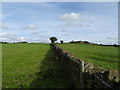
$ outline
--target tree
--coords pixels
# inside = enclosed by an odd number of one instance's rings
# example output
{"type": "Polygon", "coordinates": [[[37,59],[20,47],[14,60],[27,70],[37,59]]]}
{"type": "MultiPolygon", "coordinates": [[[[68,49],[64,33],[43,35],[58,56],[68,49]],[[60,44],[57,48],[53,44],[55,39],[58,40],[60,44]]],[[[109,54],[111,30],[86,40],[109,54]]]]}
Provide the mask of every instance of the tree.
{"type": "Polygon", "coordinates": [[[62,45],[64,41],[63,40],[59,41],[61,42],[62,45]]]}
{"type": "Polygon", "coordinates": [[[112,45],[115,47],[117,47],[117,45],[115,44],[112,45]]]}
{"type": "Polygon", "coordinates": [[[53,42],[57,41],[57,38],[55,37],[50,37],[51,43],[55,43],[53,42]]]}

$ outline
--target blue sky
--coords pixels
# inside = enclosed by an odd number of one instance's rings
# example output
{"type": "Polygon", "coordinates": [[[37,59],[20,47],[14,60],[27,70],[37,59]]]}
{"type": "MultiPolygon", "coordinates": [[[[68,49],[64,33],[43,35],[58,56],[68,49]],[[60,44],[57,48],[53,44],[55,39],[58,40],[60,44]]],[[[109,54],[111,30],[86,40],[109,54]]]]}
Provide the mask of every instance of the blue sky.
{"type": "Polygon", "coordinates": [[[2,5],[2,21],[0,24],[1,29],[2,27],[2,32],[0,35],[1,36],[3,41],[9,41],[9,42],[14,41],[18,41],[39,42],[50,42],[48,37],[54,36],[58,38],[58,42],[61,40],[65,40],[63,41],[68,42],[72,40],[86,40],[92,42],[102,43],[107,44],[111,44],[118,43],[118,3],[116,2],[15,2],[3,2],[2,5]]]}

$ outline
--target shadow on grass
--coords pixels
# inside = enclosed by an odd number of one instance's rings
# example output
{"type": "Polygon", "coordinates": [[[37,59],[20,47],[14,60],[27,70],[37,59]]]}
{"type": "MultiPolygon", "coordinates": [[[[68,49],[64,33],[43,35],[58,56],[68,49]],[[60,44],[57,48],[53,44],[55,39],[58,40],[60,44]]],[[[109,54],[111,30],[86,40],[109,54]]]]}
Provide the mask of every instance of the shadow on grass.
{"type": "Polygon", "coordinates": [[[62,65],[57,62],[55,58],[55,53],[52,47],[50,45],[50,48],[45,57],[39,68],[39,72],[36,73],[36,79],[34,80],[33,81],[30,86],[30,88],[71,88],[72,85],[71,84],[70,76],[66,68],[64,68],[66,67],[62,65]]]}

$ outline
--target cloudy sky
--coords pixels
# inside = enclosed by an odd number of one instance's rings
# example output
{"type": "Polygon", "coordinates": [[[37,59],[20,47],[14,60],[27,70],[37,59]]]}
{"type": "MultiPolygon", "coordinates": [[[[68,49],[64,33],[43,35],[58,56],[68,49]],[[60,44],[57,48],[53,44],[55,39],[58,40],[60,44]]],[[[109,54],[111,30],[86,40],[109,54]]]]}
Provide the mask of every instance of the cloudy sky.
{"type": "Polygon", "coordinates": [[[118,43],[118,3],[116,2],[2,2],[2,11],[0,14],[1,17],[2,15],[2,20],[0,23],[0,28],[2,28],[2,33],[0,33],[0,36],[2,36],[2,40],[11,42],[16,41],[40,42],[46,43],[49,42],[49,37],[54,36],[58,38],[58,42],[61,40],[65,40],[63,41],[68,42],[72,40],[86,40],[92,42],[102,43],[107,44],[111,44],[118,43]]]}

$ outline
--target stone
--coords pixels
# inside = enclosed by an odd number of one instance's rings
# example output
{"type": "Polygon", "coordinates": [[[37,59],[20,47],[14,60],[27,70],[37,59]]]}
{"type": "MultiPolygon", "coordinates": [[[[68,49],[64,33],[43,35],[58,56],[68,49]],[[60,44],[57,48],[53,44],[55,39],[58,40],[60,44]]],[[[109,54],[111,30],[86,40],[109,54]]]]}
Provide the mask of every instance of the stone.
{"type": "Polygon", "coordinates": [[[92,63],[90,62],[84,62],[84,71],[86,72],[94,67],[92,63]]]}
{"type": "Polygon", "coordinates": [[[118,74],[119,76],[118,71],[114,70],[108,70],[108,76],[109,80],[112,80],[116,78],[114,77],[118,78],[119,77],[118,74]]]}

